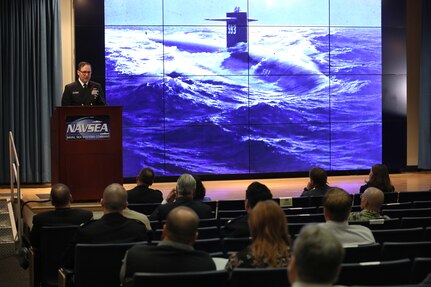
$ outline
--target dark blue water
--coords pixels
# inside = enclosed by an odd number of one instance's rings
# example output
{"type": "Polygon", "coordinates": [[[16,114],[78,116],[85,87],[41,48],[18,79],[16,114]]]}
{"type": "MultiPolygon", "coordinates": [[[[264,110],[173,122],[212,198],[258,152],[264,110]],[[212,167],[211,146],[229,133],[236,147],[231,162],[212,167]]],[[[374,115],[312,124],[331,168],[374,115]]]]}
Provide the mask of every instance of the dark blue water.
{"type": "Polygon", "coordinates": [[[306,171],[311,167],[317,165],[329,170],[367,169],[373,164],[381,161],[382,147],[381,100],[381,30],[372,28],[331,28],[283,28],[261,29],[257,27],[250,28],[249,45],[244,48],[249,52],[249,58],[239,57],[225,48],[225,27],[197,27],[167,28],[164,32],[165,46],[160,28],[123,26],[106,28],[106,87],[108,104],[123,106],[123,125],[124,177],[134,177],[143,166],[152,166],[158,175],[176,175],[184,172],[217,174],[306,171]]]}

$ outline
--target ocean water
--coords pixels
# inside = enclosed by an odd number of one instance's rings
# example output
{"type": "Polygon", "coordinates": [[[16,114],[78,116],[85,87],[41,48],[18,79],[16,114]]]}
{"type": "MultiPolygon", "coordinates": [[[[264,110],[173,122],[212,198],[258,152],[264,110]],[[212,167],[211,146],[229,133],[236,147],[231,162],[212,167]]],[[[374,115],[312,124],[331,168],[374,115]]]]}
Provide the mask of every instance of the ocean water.
{"type": "Polygon", "coordinates": [[[107,26],[105,30],[106,85],[108,105],[123,105],[123,139],[124,177],[134,177],[143,166],[153,167],[158,175],[176,175],[186,172],[201,174],[223,174],[306,171],[314,165],[330,170],[367,169],[373,164],[382,160],[382,137],[381,28],[273,27],[249,27],[249,44],[241,43],[233,48],[226,49],[226,30],[225,26],[197,27],[168,27],[140,26],[107,26]]]}

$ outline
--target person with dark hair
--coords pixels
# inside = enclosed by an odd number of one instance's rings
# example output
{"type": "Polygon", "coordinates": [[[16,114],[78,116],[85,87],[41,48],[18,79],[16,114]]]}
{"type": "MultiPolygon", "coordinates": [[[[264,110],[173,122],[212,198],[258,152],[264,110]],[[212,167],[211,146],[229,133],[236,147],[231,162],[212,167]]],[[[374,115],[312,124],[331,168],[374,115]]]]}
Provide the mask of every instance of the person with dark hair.
{"type": "Polygon", "coordinates": [[[348,225],[348,218],[350,214],[353,200],[351,195],[341,188],[331,188],[325,195],[322,200],[324,215],[326,222],[324,223],[320,223],[319,226],[328,230],[344,245],[355,245],[375,243],[374,237],[370,229],[361,225],[348,225]]]}
{"type": "Polygon", "coordinates": [[[169,212],[176,207],[181,206],[186,206],[194,210],[198,215],[200,219],[210,218],[214,217],[212,210],[210,206],[202,202],[194,200],[193,199],[196,187],[196,181],[192,175],[188,174],[183,174],[178,178],[175,190],[174,191],[175,195],[174,196],[175,200],[171,202],[158,206],[150,216],[150,220],[156,220],[161,221],[165,220],[169,212]]]}
{"type": "Polygon", "coordinates": [[[258,202],[270,199],[273,197],[271,192],[267,186],[257,181],[250,184],[247,189],[245,195],[245,209],[247,212],[247,214],[238,217],[227,222],[223,229],[222,233],[223,237],[250,237],[250,232],[248,222],[249,214],[258,202]]]}
{"type": "Polygon", "coordinates": [[[389,219],[388,215],[381,215],[381,208],[384,202],[384,193],[380,189],[373,187],[368,187],[361,196],[361,204],[360,202],[361,212],[351,212],[348,219],[350,221],[359,221],[377,219],[389,219]]]}
{"type": "Polygon", "coordinates": [[[196,189],[194,195],[194,200],[203,201],[211,201],[211,198],[207,197],[206,194],[206,189],[202,182],[202,180],[197,176],[193,176],[196,182],[196,189]]]}
{"type": "Polygon", "coordinates": [[[80,62],[77,67],[77,71],[78,79],[74,82],[66,85],[62,97],[62,106],[81,106],[102,105],[106,105],[106,102],[103,88],[98,82],[91,81],[92,69],[91,64],[87,62],[80,62]]]}
{"type": "Polygon", "coordinates": [[[38,248],[40,244],[40,231],[43,226],[75,225],[79,225],[93,219],[93,213],[87,210],[75,208],[71,208],[72,195],[71,195],[70,190],[66,185],[59,183],[52,187],[50,194],[51,203],[55,208],[55,210],[40,213],[33,216],[33,225],[29,235],[31,246],[38,248]]]}
{"type": "Polygon", "coordinates": [[[267,200],[258,202],[249,215],[248,223],[252,239],[252,243],[244,249],[231,255],[226,265],[226,269],[230,271],[235,268],[276,268],[287,267],[290,255],[290,249],[289,251],[290,242],[285,214],[281,207],[274,200],[267,200]]]}
{"type": "Polygon", "coordinates": [[[198,236],[199,217],[191,208],[184,206],[178,206],[171,210],[163,227],[162,239],[157,246],[141,245],[137,245],[128,250],[124,258],[120,274],[121,281],[123,282],[123,286],[128,286],[132,283],[133,275],[137,272],[154,272],[158,273],[179,272],[191,272],[216,270],[216,266],[212,258],[207,252],[193,249],[193,245],[198,236]]]}
{"type": "Polygon", "coordinates": [[[369,174],[369,178],[366,182],[366,184],[361,186],[360,189],[360,193],[362,193],[369,187],[375,187],[379,189],[383,192],[394,192],[395,188],[392,184],[390,178],[388,168],[383,164],[376,164],[372,166],[372,167],[369,174]]]}
{"type": "Polygon", "coordinates": [[[103,197],[101,200],[101,205],[103,208],[104,214],[100,219],[87,222],[77,229],[75,236],[67,250],[63,262],[63,267],[69,268],[73,267],[74,257],[74,248],[77,243],[88,243],[92,244],[105,243],[119,243],[140,242],[148,240],[147,228],[143,223],[137,220],[126,218],[122,213],[127,206],[127,193],[123,186],[117,183],[113,183],[106,187],[103,193],[103,197]]]}
{"type": "Polygon", "coordinates": [[[314,286],[327,287],[332,286],[337,281],[345,253],[344,249],[340,243],[329,231],[314,224],[310,224],[302,228],[293,245],[293,254],[288,266],[288,279],[293,287],[299,287],[297,286],[308,287],[314,286]]]}
{"type": "Polygon", "coordinates": [[[330,188],[327,183],[327,174],[325,170],[321,168],[317,167],[313,168],[309,171],[309,178],[310,180],[301,195],[301,197],[308,196],[322,196],[326,194],[326,193],[330,188]]]}
{"type": "Polygon", "coordinates": [[[132,189],[128,191],[128,203],[161,203],[163,200],[163,195],[161,191],[150,188],[150,186],[154,183],[155,175],[154,171],[150,168],[146,167],[141,170],[139,174],[136,178],[136,186],[132,189]]]}

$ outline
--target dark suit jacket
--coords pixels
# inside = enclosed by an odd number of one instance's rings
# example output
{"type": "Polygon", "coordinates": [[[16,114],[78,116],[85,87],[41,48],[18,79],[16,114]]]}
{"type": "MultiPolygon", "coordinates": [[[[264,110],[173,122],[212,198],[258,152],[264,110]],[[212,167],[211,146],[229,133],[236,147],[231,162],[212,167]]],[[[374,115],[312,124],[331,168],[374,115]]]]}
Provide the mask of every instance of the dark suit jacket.
{"type": "Polygon", "coordinates": [[[32,246],[38,248],[40,244],[40,231],[43,226],[69,225],[79,225],[88,221],[92,219],[93,215],[91,211],[80,209],[65,208],[55,209],[56,210],[44,212],[33,216],[33,226],[30,233],[30,241],[32,246]]]}
{"type": "Polygon", "coordinates": [[[161,203],[163,200],[163,195],[161,191],[152,189],[145,185],[139,185],[128,191],[128,203],[161,203]]]}
{"type": "Polygon", "coordinates": [[[162,204],[156,208],[150,216],[150,220],[158,220],[160,221],[165,220],[169,212],[176,207],[181,206],[186,206],[192,209],[196,212],[200,219],[213,218],[214,216],[212,213],[212,208],[208,205],[199,201],[195,201],[184,197],[180,197],[172,203],[162,204]]]}
{"type": "Polygon", "coordinates": [[[214,262],[209,254],[203,251],[197,250],[189,250],[181,249],[171,246],[162,245],[156,246],[136,245],[127,252],[125,263],[125,281],[130,281],[136,272],[155,272],[160,273],[183,272],[191,272],[217,270],[214,262]]]}
{"type": "Polygon", "coordinates": [[[99,83],[91,81],[89,81],[88,86],[85,90],[78,80],[65,86],[62,98],[62,106],[75,106],[86,105],[84,106],[93,105],[106,105],[106,101],[104,91],[99,83]]]}
{"type": "Polygon", "coordinates": [[[324,196],[326,193],[331,187],[327,185],[324,186],[326,187],[318,187],[308,190],[304,190],[302,194],[301,193],[301,197],[310,196],[324,196]]]}
{"type": "Polygon", "coordinates": [[[104,214],[99,220],[93,220],[84,224],[78,229],[74,239],[67,249],[63,262],[63,266],[69,268],[73,267],[74,257],[74,248],[77,243],[88,243],[92,244],[105,243],[119,243],[140,242],[148,240],[147,230],[144,224],[139,221],[133,219],[129,219],[118,213],[104,214]]]}
{"type": "Polygon", "coordinates": [[[242,237],[250,237],[250,232],[248,224],[248,214],[246,214],[231,220],[227,223],[226,224],[222,230],[222,236],[225,237],[239,238],[242,237]]]}

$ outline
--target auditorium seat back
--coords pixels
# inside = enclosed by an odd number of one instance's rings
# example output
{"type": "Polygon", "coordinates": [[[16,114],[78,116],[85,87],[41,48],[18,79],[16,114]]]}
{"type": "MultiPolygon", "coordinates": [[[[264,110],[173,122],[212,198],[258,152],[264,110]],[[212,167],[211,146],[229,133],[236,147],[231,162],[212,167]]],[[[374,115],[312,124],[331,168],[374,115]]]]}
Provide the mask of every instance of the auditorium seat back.
{"type": "Polygon", "coordinates": [[[198,286],[213,287],[228,286],[228,281],[229,275],[228,271],[224,270],[215,270],[213,271],[185,272],[171,273],[145,273],[139,272],[134,274],[133,281],[133,285],[125,285],[128,286],[140,287],[157,286],[198,286]]]}
{"type": "Polygon", "coordinates": [[[288,279],[287,268],[234,268],[231,274],[230,283],[229,287],[254,287],[269,286],[274,287],[291,286],[288,279]]]}

